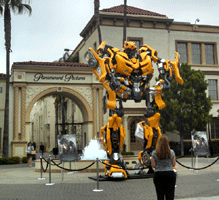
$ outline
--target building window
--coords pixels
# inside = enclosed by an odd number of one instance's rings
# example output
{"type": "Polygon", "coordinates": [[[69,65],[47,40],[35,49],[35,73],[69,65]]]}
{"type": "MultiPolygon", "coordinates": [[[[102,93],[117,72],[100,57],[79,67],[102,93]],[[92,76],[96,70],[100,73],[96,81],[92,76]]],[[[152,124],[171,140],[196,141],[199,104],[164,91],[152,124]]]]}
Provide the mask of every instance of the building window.
{"type": "Polygon", "coordinates": [[[218,117],[214,117],[213,119],[212,117],[211,126],[211,139],[218,139],[219,137],[219,118],[218,117]]]}
{"type": "Polygon", "coordinates": [[[3,90],[1,86],[0,88],[0,93],[2,93],[2,89],[3,90]]]}
{"type": "Polygon", "coordinates": [[[208,82],[209,86],[208,84],[208,94],[211,98],[212,101],[217,101],[218,99],[218,90],[217,83],[217,79],[209,79],[208,82]]]}
{"type": "Polygon", "coordinates": [[[205,52],[206,64],[213,65],[215,64],[214,57],[214,45],[210,44],[205,44],[205,52]]]}
{"type": "Polygon", "coordinates": [[[141,48],[142,45],[143,47],[143,38],[142,38],[129,37],[128,36],[127,41],[135,42],[135,43],[137,47],[137,49],[141,48]]]}
{"type": "Polygon", "coordinates": [[[187,60],[187,43],[177,43],[177,51],[180,55],[180,62],[185,63],[189,62],[187,60]]]}
{"type": "Polygon", "coordinates": [[[201,64],[201,45],[199,44],[192,44],[192,63],[195,64],[201,64]]]}
{"type": "Polygon", "coordinates": [[[180,62],[183,63],[187,63],[190,65],[213,65],[217,65],[217,57],[216,43],[198,42],[177,41],[176,41],[176,51],[179,52],[180,56],[180,62]]]}

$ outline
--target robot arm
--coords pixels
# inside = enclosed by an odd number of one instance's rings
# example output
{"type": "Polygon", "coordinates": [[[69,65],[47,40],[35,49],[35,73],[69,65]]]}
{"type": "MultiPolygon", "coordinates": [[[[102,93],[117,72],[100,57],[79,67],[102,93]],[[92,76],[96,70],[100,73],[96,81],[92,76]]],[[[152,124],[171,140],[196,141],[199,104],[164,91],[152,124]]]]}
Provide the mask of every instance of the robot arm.
{"type": "Polygon", "coordinates": [[[176,81],[180,84],[182,85],[183,83],[183,79],[180,77],[179,70],[180,65],[179,60],[179,56],[178,52],[175,52],[175,59],[174,61],[164,60],[166,59],[161,59],[159,58],[156,63],[159,71],[160,75],[164,75],[165,84],[165,88],[169,89],[170,87],[170,82],[172,79],[172,74],[174,73],[176,81]]]}
{"type": "Polygon", "coordinates": [[[97,77],[99,81],[100,82],[104,82],[106,78],[108,72],[109,73],[110,73],[111,61],[109,56],[105,50],[104,52],[104,49],[106,42],[102,42],[96,53],[91,47],[85,54],[84,57],[88,64],[91,68],[93,72],[97,77]]]}
{"type": "Polygon", "coordinates": [[[180,76],[179,71],[180,62],[179,64],[179,55],[176,51],[175,54],[176,52],[175,61],[172,61],[172,62],[168,60],[158,58],[157,63],[156,62],[160,75],[164,75],[164,79],[160,79],[156,84],[155,86],[150,88],[150,94],[151,94],[155,97],[155,101],[158,106],[159,109],[161,109],[165,107],[165,104],[163,100],[162,99],[161,95],[163,91],[170,89],[171,85],[172,84],[170,84],[174,73],[176,81],[180,84],[182,85],[183,84],[183,80],[180,76]]]}

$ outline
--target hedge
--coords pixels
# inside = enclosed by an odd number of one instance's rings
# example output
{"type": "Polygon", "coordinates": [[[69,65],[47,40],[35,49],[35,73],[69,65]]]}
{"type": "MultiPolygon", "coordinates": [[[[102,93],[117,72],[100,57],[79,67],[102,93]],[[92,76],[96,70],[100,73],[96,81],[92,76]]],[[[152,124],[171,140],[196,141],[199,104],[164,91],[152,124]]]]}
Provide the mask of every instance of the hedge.
{"type": "Polygon", "coordinates": [[[6,158],[0,158],[0,165],[9,164],[20,164],[20,157],[10,157],[6,158]]]}
{"type": "Polygon", "coordinates": [[[28,161],[27,155],[26,157],[23,157],[22,159],[22,163],[27,163],[28,161]]]}

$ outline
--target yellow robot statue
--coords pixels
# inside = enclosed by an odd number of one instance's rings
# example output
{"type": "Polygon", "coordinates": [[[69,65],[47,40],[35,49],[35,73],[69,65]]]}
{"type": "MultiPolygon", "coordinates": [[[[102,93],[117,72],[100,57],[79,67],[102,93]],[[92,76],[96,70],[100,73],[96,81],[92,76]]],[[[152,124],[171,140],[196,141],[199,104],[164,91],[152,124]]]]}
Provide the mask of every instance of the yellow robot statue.
{"type": "Polygon", "coordinates": [[[127,168],[123,161],[120,150],[126,137],[125,129],[122,125],[122,118],[124,114],[122,102],[129,100],[134,100],[135,103],[141,102],[142,100],[146,100],[146,106],[145,117],[148,119],[149,125],[143,122],[138,125],[144,130],[145,143],[144,148],[145,150],[139,153],[139,162],[136,166],[136,170],[150,165],[147,160],[150,155],[151,149],[156,145],[157,139],[162,135],[158,124],[160,118],[160,114],[155,112],[155,109],[151,106],[150,95],[152,95],[159,109],[165,108],[165,104],[161,97],[162,92],[170,88],[170,81],[171,83],[173,72],[178,83],[183,84],[183,80],[180,76],[179,71],[179,55],[176,51],[175,61],[171,62],[157,57],[158,52],[146,44],[138,50],[134,42],[129,42],[125,41],[123,51],[121,51],[117,48],[108,46],[104,40],[95,52],[91,47],[85,54],[85,60],[87,61],[93,72],[106,90],[103,100],[104,108],[104,114],[109,108],[109,115],[108,122],[105,126],[101,128],[101,138],[107,152],[108,160],[104,162],[105,168],[105,174],[109,177],[122,178],[127,178],[129,175],[127,168]],[[153,76],[154,69],[152,65],[152,61],[157,64],[159,72],[164,78],[159,80],[154,87],[149,87],[149,83],[153,76]]]}

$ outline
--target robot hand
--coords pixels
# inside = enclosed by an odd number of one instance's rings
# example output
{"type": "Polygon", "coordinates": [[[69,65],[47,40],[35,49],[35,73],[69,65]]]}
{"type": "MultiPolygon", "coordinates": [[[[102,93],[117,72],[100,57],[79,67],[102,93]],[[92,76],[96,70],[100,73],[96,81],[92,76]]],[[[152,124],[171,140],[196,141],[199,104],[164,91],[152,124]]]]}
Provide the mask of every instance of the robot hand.
{"type": "Polygon", "coordinates": [[[155,100],[156,103],[159,109],[161,109],[165,107],[165,102],[163,101],[161,96],[162,92],[163,89],[165,85],[164,84],[164,80],[162,79],[160,79],[156,84],[154,87],[150,87],[150,91],[149,93],[154,96],[155,100]]]}
{"type": "Polygon", "coordinates": [[[170,89],[170,83],[172,79],[172,74],[174,73],[176,81],[180,84],[182,85],[183,83],[183,79],[180,77],[179,70],[180,65],[179,60],[179,55],[176,51],[175,54],[176,52],[175,61],[172,61],[172,62],[168,60],[158,58],[157,64],[160,75],[164,75],[164,84],[163,89],[170,89]]]}

